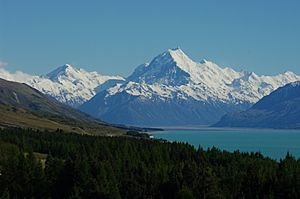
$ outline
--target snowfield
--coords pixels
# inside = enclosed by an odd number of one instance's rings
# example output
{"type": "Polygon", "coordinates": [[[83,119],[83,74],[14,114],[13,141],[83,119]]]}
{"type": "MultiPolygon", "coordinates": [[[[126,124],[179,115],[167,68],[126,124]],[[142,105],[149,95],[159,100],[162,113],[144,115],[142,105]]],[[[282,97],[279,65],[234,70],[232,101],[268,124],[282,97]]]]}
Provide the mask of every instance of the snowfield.
{"type": "Polygon", "coordinates": [[[0,69],[0,77],[7,80],[25,83],[40,91],[45,94],[49,95],[62,102],[74,107],[77,107],[92,98],[96,93],[97,88],[104,83],[109,80],[124,80],[124,78],[119,76],[108,76],[102,75],[96,72],[88,72],[82,69],[77,69],[69,64],[65,64],[44,76],[35,76],[31,75],[18,71],[14,73],[11,73],[3,69],[0,69]]]}
{"type": "Polygon", "coordinates": [[[130,94],[137,96],[143,96],[151,99],[155,95],[164,98],[171,98],[178,97],[184,99],[188,97],[201,101],[212,100],[216,101],[244,103],[245,102],[254,103],[274,90],[288,83],[300,80],[300,77],[292,72],[287,72],[274,76],[259,76],[253,72],[242,71],[238,72],[230,68],[221,68],[216,64],[207,60],[203,60],[198,63],[191,60],[180,48],[170,49],[156,57],[150,64],[146,64],[140,65],[128,79],[126,83],[122,85],[117,85],[109,89],[107,97],[125,91],[130,94]]]}

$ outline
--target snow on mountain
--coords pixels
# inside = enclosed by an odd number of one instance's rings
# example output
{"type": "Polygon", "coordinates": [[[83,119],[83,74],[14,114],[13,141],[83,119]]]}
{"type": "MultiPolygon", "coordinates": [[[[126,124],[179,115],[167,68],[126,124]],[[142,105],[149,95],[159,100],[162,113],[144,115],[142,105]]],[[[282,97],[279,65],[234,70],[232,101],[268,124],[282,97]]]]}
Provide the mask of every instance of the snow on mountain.
{"type": "Polygon", "coordinates": [[[13,81],[25,83],[48,95],[52,96],[58,100],[74,107],[76,107],[80,105],[91,98],[96,94],[96,89],[107,81],[110,80],[116,80],[123,81],[124,79],[119,76],[108,76],[102,75],[96,72],[88,72],[82,69],[78,69],[74,67],[69,64],[65,64],[44,76],[35,76],[27,74],[21,72],[11,73],[3,69],[0,70],[0,78],[1,78],[13,81]]]}
{"type": "Polygon", "coordinates": [[[268,95],[264,97],[255,104],[249,109],[241,112],[230,113],[223,116],[221,120],[213,126],[224,127],[233,127],[272,128],[281,128],[300,129],[300,81],[291,83],[279,88],[268,95]]]}
{"type": "Polygon", "coordinates": [[[153,93],[162,94],[163,99],[167,96],[171,98],[179,94],[183,99],[187,96],[192,97],[196,100],[205,100],[209,99],[216,100],[220,100],[224,102],[232,102],[232,100],[239,102],[247,102],[252,104],[279,87],[294,81],[300,80],[300,76],[297,75],[291,72],[287,72],[274,76],[259,76],[252,72],[245,72],[247,71],[238,72],[230,68],[222,68],[210,61],[204,60],[198,63],[191,60],[181,49],[177,48],[175,49],[170,49],[153,59],[153,61],[149,64],[140,65],[128,79],[126,84],[121,86],[120,85],[109,90],[109,94],[113,94],[126,90],[126,92],[147,97],[151,97],[153,93]],[[117,91],[117,87],[120,89],[117,91]]]}
{"type": "Polygon", "coordinates": [[[174,48],[166,51],[156,57],[149,63],[138,66],[134,72],[123,82],[102,91],[96,96],[79,108],[95,116],[111,122],[130,124],[153,125],[178,125],[180,121],[174,122],[176,119],[172,116],[168,115],[164,115],[165,113],[177,115],[177,118],[184,114],[177,111],[182,108],[184,103],[190,104],[183,109],[195,109],[194,114],[192,110],[187,117],[183,118],[180,124],[206,124],[216,122],[221,116],[227,112],[246,109],[263,97],[279,87],[291,82],[300,80],[300,76],[291,72],[287,72],[276,76],[260,76],[252,72],[248,72],[244,71],[238,72],[230,68],[223,68],[210,61],[204,60],[197,62],[191,60],[180,48],[174,48]],[[156,114],[154,110],[146,110],[150,108],[160,111],[156,106],[166,106],[167,102],[170,109],[177,108],[177,110],[165,110],[155,117],[158,118],[157,122],[147,123],[156,119],[152,116],[156,114]],[[120,114],[124,114],[124,118],[117,119],[120,114]],[[199,119],[193,122],[191,117],[199,119]],[[209,114],[215,116],[210,119],[209,114]],[[120,113],[122,110],[128,114],[120,113]],[[163,118],[169,118],[168,122],[163,118]],[[144,121],[140,123],[137,121],[144,121]],[[135,105],[129,106],[134,103],[135,105]]]}
{"type": "Polygon", "coordinates": [[[78,69],[68,64],[61,66],[44,76],[34,76],[19,72],[11,73],[0,67],[0,78],[25,83],[55,98],[60,101],[75,107],[80,107],[84,111],[109,122],[138,125],[178,125],[201,124],[211,124],[220,119],[222,115],[231,112],[245,110],[262,98],[278,88],[288,83],[300,80],[300,76],[291,72],[287,72],[274,76],[258,75],[252,72],[242,71],[236,71],[227,67],[223,68],[212,62],[204,59],[200,62],[196,62],[191,59],[179,48],[167,50],[154,58],[151,62],[138,66],[135,70],[126,80],[119,76],[105,76],[95,72],[88,72],[82,69],[78,69]]]}

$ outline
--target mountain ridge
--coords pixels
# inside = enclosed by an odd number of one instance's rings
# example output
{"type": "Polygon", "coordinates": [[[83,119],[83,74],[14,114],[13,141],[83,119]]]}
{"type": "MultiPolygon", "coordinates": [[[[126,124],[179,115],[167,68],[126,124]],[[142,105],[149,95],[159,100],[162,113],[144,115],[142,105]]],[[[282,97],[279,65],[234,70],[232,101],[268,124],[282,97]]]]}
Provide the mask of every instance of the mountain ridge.
{"type": "Polygon", "coordinates": [[[23,82],[56,99],[71,106],[78,108],[101,119],[105,119],[109,122],[116,123],[136,125],[148,125],[147,120],[157,120],[150,125],[164,125],[165,118],[170,116],[162,114],[157,116],[157,111],[162,112],[158,106],[163,106],[176,109],[178,110],[168,110],[164,109],[164,112],[169,114],[174,119],[166,122],[170,125],[174,124],[187,125],[192,125],[196,124],[208,125],[216,122],[225,114],[232,112],[245,110],[262,98],[281,86],[294,81],[300,80],[300,77],[292,72],[287,72],[274,76],[258,75],[253,72],[241,71],[237,71],[228,67],[223,68],[211,61],[203,59],[199,62],[196,62],[191,59],[179,48],[169,49],[153,58],[151,62],[139,65],[129,77],[125,79],[119,76],[104,76],[96,72],[88,72],[82,69],[78,69],[68,64],[62,66],[43,76],[33,76],[19,72],[14,74],[4,73],[0,68],[0,77],[20,82],[23,82]],[[127,112],[131,117],[130,121],[127,121],[126,114],[121,114],[117,109],[127,112]],[[188,111],[191,116],[182,118],[188,111]],[[184,121],[179,121],[174,117],[179,118],[184,121]],[[124,115],[123,119],[117,115],[124,115]],[[141,123],[137,122],[139,120],[144,120],[141,123]],[[114,118],[120,118],[115,121],[114,118]]]}
{"type": "Polygon", "coordinates": [[[219,127],[239,127],[262,128],[285,128],[300,129],[300,81],[296,81],[279,88],[271,93],[271,94],[264,97],[255,104],[249,109],[244,111],[228,114],[222,117],[220,121],[213,125],[219,127]]]}
{"type": "Polygon", "coordinates": [[[105,123],[77,110],[72,108],[65,104],[59,102],[53,98],[44,94],[37,90],[23,83],[19,83],[5,80],[0,78],[0,127],[16,127],[29,128],[53,130],[60,128],[68,132],[73,132],[87,134],[96,134],[100,135],[111,134],[122,134],[122,130],[105,123]]]}
{"type": "Polygon", "coordinates": [[[217,121],[223,115],[229,112],[244,110],[275,89],[285,84],[296,80],[300,80],[300,77],[291,72],[282,74],[275,76],[259,76],[252,72],[238,72],[230,68],[221,68],[217,64],[203,59],[200,63],[192,61],[179,47],[175,49],[170,49],[158,55],[149,63],[143,64],[137,67],[135,71],[123,82],[115,85],[102,91],[78,108],[83,111],[110,122],[137,125],[178,125],[211,124],[217,121]]]}
{"type": "Polygon", "coordinates": [[[26,74],[21,72],[11,73],[4,70],[0,70],[0,78],[27,84],[35,88],[45,94],[49,95],[53,97],[59,101],[67,104],[75,108],[91,98],[96,94],[96,88],[103,84],[109,80],[125,80],[120,76],[109,76],[103,75],[97,72],[88,72],[83,69],[78,69],[69,64],[65,64],[55,69],[49,73],[45,75],[38,76],[26,74]],[[21,76],[21,79],[16,77],[21,76]]]}

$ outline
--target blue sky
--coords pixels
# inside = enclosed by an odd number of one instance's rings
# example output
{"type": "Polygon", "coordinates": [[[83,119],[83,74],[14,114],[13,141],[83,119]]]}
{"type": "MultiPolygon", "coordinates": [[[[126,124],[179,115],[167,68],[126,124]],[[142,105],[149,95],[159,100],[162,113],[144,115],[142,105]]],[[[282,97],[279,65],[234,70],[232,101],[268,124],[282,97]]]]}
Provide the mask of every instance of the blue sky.
{"type": "Polygon", "coordinates": [[[6,67],[9,71],[21,70],[25,72],[37,74],[44,74],[65,63],[70,63],[88,70],[95,70],[105,74],[119,74],[125,76],[129,75],[137,65],[150,61],[153,57],[169,48],[180,46],[192,59],[198,61],[204,58],[211,60],[222,66],[229,66],[238,70],[244,69],[261,74],[276,74],[289,70],[300,74],[300,11],[300,1],[253,0],[249,1],[215,0],[199,1],[154,0],[149,1],[143,0],[90,0],[86,1],[78,0],[0,0],[0,61],[9,63],[6,67]]]}

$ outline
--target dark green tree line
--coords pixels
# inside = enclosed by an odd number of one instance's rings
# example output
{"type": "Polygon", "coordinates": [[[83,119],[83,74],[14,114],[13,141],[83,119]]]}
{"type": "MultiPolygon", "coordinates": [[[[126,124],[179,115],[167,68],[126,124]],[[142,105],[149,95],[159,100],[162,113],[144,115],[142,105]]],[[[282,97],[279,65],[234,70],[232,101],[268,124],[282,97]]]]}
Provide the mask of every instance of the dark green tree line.
{"type": "Polygon", "coordinates": [[[237,151],[232,153],[213,148],[207,150],[197,149],[188,144],[163,142],[159,140],[123,137],[103,137],[87,136],[58,132],[43,132],[27,129],[2,129],[0,133],[0,197],[5,198],[128,198],[258,198],[300,198],[300,161],[288,154],[285,159],[278,162],[263,156],[259,153],[242,153],[237,151]]]}

